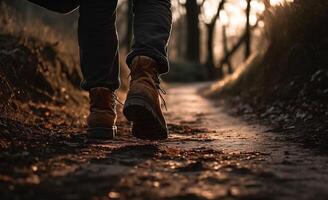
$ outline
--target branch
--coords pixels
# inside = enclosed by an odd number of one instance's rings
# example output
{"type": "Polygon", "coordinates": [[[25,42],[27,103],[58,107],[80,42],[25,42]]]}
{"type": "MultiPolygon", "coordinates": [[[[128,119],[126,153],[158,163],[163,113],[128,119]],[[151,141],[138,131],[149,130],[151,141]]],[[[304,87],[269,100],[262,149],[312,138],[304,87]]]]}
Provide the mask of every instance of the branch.
{"type": "Polygon", "coordinates": [[[199,7],[203,7],[203,6],[206,1],[207,0],[203,0],[199,6],[199,7]]]}
{"type": "MultiPolygon", "coordinates": [[[[245,41],[247,36],[247,32],[244,32],[242,36],[239,40],[233,47],[224,57],[220,62],[219,66],[221,67],[223,64],[229,62],[230,57],[235,53],[244,42],[245,41]]],[[[251,31],[255,29],[258,25],[259,21],[261,21],[263,17],[264,16],[260,16],[255,25],[251,27],[251,31]]]]}
{"type": "Polygon", "coordinates": [[[218,18],[219,20],[220,12],[224,7],[224,3],[225,5],[226,0],[221,0],[220,5],[219,3],[218,9],[216,14],[210,23],[211,26],[215,26],[215,24],[217,20],[218,18]]]}

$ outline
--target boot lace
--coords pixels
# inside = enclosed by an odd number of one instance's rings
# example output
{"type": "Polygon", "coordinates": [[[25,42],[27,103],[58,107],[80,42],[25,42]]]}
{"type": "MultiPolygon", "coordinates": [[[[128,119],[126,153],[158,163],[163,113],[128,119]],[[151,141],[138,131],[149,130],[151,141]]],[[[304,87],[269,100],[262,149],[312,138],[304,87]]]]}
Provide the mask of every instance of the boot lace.
{"type": "Polygon", "coordinates": [[[120,101],[120,100],[116,94],[114,94],[114,100],[121,105],[123,106],[125,105],[121,102],[123,101],[120,101]]]}
{"type": "Polygon", "coordinates": [[[152,75],[152,79],[154,80],[156,87],[158,91],[159,96],[163,103],[165,110],[168,111],[166,101],[164,97],[163,96],[167,95],[167,92],[163,89],[160,87],[160,79],[158,77],[157,71],[153,74],[157,74],[155,75],[156,76],[152,75]]]}
{"type": "Polygon", "coordinates": [[[159,92],[158,91],[159,96],[161,99],[163,103],[165,110],[168,111],[166,101],[164,97],[163,96],[163,95],[167,95],[167,92],[163,89],[161,88],[159,84],[156,86],[159,92]]]}
{"type": "MultiPolygon", "coordinates": [[[[163,103],[165,110],[168,111],[167,106],[167,104],[165,98],[162,96],[165,95],[163,96],[167,95],[167,92],[163,89],[160,87],[160,81],[158,77],[158,74],[157,76],[153,76],[152,74],[152,79],[154,80],[156,87],[158,91],[159,96],[161,100],[163,103]]],[[[131,71],[129,74],[127,78],[131,78],[132,70],[131,71]]],[[[156,75],[157,73],[157,72],[155,73],[156,75]]],[[[120,103],[118,100],[117,101],[120,103]]]]}

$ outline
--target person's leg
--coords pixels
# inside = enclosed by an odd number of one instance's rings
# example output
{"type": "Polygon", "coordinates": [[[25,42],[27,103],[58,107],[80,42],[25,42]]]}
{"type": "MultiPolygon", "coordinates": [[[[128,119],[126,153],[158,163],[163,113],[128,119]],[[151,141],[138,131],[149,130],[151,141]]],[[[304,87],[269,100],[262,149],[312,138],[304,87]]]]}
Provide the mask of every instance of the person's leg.
{"type": "Polygon", "coordinates": [[[159,75],[168,71],[169,67],[167,55],[167,45],[171,30],[171,23],[172,17],[170,0],[134,0],[134,41],[131,52],[126,59],[131,71],[131,78],[130,87],[124,107],[123,112],[127,119],[133,122],[132,131],[133,135],[142,139],[166,139],[168,136],[168,131],[164,116],[162,112],[159,97],[159,75]]]}
{"type": "Polygon", "coordinates": [[[127,57],[127,64],[130,66],[133,60],[136,56],[147,56],[155,60],[158,64],[158,73],[160,74],[168,72],[169,68],[169,64],[167,56],[167,46],[171,31],[172,21],[171,0],[133,0],[134,22],[134,38],[131,52],[127,57]]]}
{"type": "Polygon", "coordinates": [[[89,0],[80,0],[79,34],[80,56],[83,79],[81,87],[89,92],[90,100],[90,113],[87,119],[88,129],[88,136],[92,138],[101,138],[110,139],[114,137],[116,132],[116,128],[115,124],[117,116],[116,113],[115,91],[119,86],[119,66],[118,41],[115,24],[116,18],[116,12],[117,0],[97,0],[93,1],[89,0]]]}
{"type": "Polygon", "coordinates": [[[116,14],[117,0],[98,0],[94,1],[88,0],[80,0],[80,10],[79,26],[78,30],[79,38],[80,54],[81,68],[83,76],[83,80],[81,84],[81,87],[86,90],[97,87],[104,87],[114,91],[119,87],[119,63],[118,40],[115,22],[116,20],[116,14]]]}
{"type": "Polygon", "coordinates": [[[79,0],[58,0],[54,1],[52,0],[27,0],[29,1],[40,6],[55,12],[62,13],[68,13],[76,9],[79,5],[79,0]]]}

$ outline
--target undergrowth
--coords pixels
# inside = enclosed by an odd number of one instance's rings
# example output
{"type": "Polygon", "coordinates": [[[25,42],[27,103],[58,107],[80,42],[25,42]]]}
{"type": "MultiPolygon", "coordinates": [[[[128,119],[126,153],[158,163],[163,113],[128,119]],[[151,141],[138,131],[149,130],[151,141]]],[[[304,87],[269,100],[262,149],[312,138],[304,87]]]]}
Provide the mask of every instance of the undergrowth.
{"type": "Polygon", "coordinates": [[[264,42],[258,47],[259,51],[255,54],[231,76],[213,85],[210,89],[206,91],[206,95],[217,98],[220,97],[227,97],[237,111],[237,113],[243,113],[250,114],[267,122],[277,128],[278,132],[290,132],[300,136],[302,141],[314,145],[320,144],[323,147],[327,147],[326,143],[328,136],[327,130],[328,114],[328,28],[326,25],[328,18],[328,2],[324,0],[313,1],[311,0],[298,0],[293,3],[279,6],[271,8],[265,17],[264,42]]]}

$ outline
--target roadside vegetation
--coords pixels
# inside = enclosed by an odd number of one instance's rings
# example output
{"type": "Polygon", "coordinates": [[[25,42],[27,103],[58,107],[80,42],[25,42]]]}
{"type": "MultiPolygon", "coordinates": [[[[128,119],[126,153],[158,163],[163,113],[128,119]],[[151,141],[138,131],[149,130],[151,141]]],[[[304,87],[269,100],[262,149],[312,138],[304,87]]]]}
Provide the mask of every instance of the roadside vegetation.
{"type": "Polygon", "coordinates": [[[326,26],[328,18],[328,2],[323,0],[316,1],[306,0],[300,0],[290,4],[284,4],[276,7],[272,7],[265,15],[264,19],[265,25],[263,41],[258,46],[258,51],[251,56],[248,61],[238,68],[235,73],[216,83],[210,88],[206,90],[205,95],[218,99],[227,98],[237,114],[245,114],[252,119],[259,119],[274,127],[274,131],[286,133],[286,135],[297,135],[297,140],[312,146],[323,148],[327,151],[328,126],[328,26],[326,26]]]}

